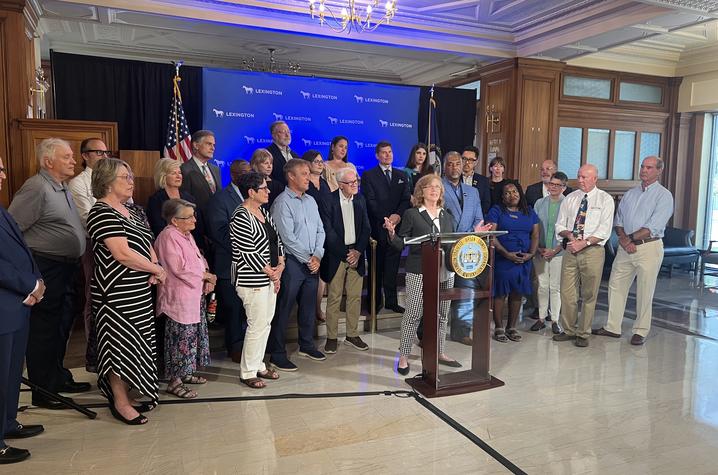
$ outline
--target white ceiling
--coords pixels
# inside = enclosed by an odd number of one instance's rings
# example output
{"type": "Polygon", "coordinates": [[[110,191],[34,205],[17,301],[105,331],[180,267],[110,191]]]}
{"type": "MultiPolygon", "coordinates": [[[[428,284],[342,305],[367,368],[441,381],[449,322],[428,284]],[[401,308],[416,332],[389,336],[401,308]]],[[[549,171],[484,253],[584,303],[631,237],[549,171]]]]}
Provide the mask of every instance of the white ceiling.
{"type": "MultiPolygon", "coordinates": [[[[309,16],[308,1],[292,0],[262,1],[210,0],[30,0],[41,19],[42,57],[49,58],[49,50],[73,53],[164,62],[183,59],[186,64],[242,69],[243,59],[267,60],[269,48],[274,48],[280,64],[289,60],[301,63],[301,74],[412,84],[428,84],[444,81],[478,66],[515,56],[551,59],[575,63],[616,64],[615,68],[670,76],[700,70],[706,57],[718,57],[717,36],[718,1],[647,0],[643,1],[619,0],[398,0],[398,13],[390,25],[381,25],[374,33],[335,33],[309,16]]],[[[329,6],[341,3],[328,0],[329,6]]]]}

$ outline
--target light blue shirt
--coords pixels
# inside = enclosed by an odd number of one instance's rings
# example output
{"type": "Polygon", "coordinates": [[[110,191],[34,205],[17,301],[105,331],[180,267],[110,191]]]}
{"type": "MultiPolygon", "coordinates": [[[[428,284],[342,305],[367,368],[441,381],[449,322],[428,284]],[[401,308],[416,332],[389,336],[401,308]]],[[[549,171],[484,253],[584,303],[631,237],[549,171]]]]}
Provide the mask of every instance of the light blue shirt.
{"type": "Polygon", "coordinates": [[[292,255],[301,263],[308,263],[311,257],[315,256],[320,259],[323,257],[324,249],[325,233],[316,202],[312,197],[305,193],[299,196],[287,186],[284,191],[278,195],[271,208],[271,214],[283,243],[286,253],[292,255]]]}
{"type": "Polygon", "coordinates": [[[621,199],[613,226],[622,227],[626,234],[631,234],[642,228],[650,229],[651,237],[662,238],[667,223],[673,214],[674,208],[673,194],[658,182],[654,182],[644,190],[641,185],[628,190],[621,199]]]}

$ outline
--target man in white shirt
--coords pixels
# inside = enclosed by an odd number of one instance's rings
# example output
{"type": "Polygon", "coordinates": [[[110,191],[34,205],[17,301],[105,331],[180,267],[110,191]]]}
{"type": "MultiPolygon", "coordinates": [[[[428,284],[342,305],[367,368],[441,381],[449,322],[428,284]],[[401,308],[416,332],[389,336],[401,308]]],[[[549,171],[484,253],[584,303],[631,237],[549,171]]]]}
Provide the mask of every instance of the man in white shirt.
{"type": "Polygon", "coordinates": [[[553,337],[554,341],[563,341],[574,340],[575,346],[587,348],[595,307],[605,257],[604,244],[610,237],[614,211],[614,200],[608,193],[597,188],[597,168],[590,164],[584,164],[578,171],[578,179],[579,189],[567,196],[562,202],[555,227],[557,239],[562,240],[566,250],[561,267],[561,310],[560,325],[565,331],[553,337]],[[580,321],[578,315],[578,303],[579,286],[581,298],[583,302],[580,321]]]}
{"type": "Polygon", "coordinates": [[[666,225],[673,213],[674,205],[672,194],[658,182],[663,168],[663,160],[651,155],[643,160],[640,170],[641,184],[628,191],[621,200],[614,223],[620,245],[613,263],[609,284],[608,300],[609,308],[608,321],[605,327],[593,330],[592,334],[617,338],[620,337],[628,293],[633,281],[637,277],[636,304],[637,317],[633,325],[631,344],[642,345],[651,327],[653,295],[663,256],[663,244],[662,239],[666,225]]]}
{"type": "MultiPolygon", "coordinates": [[[[97,200],[93,195],[91,187],[92,172],[98,162],[111,155],[101,138],[89,138],[82,141],[80,148],[81,156],[83,160],[84,170],[72,179],[68,184],[68,188],[76,205],[80,218],[85,229],[89,211],[97,200]]],[[[84,303],[82,313],[85,327],[86,345],[85,365],[88,372],[96,372],[97,362],[97,346],[96,327],[92,320],[90,290],[90,284],[94,267],[94,259],[92,247],[88,235],[86,250],[81,259],[81,268],[84,286],[84,303]]]]}

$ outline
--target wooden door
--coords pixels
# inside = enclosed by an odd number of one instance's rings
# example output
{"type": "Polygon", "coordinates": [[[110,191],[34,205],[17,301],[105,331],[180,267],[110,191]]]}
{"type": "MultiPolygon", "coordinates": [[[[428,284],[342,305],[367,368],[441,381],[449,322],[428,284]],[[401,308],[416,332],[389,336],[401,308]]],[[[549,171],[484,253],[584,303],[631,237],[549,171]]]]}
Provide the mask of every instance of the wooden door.
{"type": "Polygon", "coordinates": [[[519,158],[520,168],[518,178],[524,187],[540,180],[540,168],[543,161],[550,158],[551,115],[552,95],[552,80],[539,78],[523,78],[522,85],[520,122],[519,127],[521,131],[520,137],[519,158]]]}

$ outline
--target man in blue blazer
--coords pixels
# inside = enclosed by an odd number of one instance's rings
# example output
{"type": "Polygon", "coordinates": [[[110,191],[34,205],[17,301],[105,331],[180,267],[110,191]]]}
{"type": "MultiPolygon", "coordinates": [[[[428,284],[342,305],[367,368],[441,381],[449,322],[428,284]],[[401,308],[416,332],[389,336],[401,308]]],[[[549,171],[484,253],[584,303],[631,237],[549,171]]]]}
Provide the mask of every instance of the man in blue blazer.
{"type": "MultiPolygon", "coordinates": [[[[444,176],[443,181],[445,190],[444,197],[446,209],[452,214],[457,224],[456,232],[466,233],[474,231],[483,224],[483,215],[481,202],[478,190],[474,187],[463,183],[462,176],[462,156],[457,152],[453,151],[447,153],[444,158],[444,176]]],[[[450,310],[450,319],[451,325],[450,338],[455,341],[470,345],[472,341],[470,335],[473,322],[473,301],[453,301],[450,310]]],[[[454,283],[455,287],[472,288],[478,288],[476,279],[466,280],[456,275],[454,283]]]]}
{"type": "Polygon", "coordinates": [[[491,196],[489,179],[485,176],[475,172],[475,166],[479,156],[479,152],[477,148],[473,146],[466,146],[462,152],[461,156],[463,168],[462,169],[462,179],[463,183],[476,188],[480,196],[482,212],[486,215],[491,205],[491,196]]]}
{"type": "Polygon", "coordinates": [[[409,181],[407,175],[399,169],[392,167],[393,153],[391,144],[382,140],[375,146],[375,153],[379,164],[375,167],[365,171],[362,176],[362,191],[367,202],[368,214],[371,226],[371,236],[377,241],[375,274],[377,283],[375,291],[378,312],[383,306],[397,313],[404,313],[404,308],[398,305],[396,284],[400,258],[400,252],[389,244],[387,232],[384,226],[384,218],[388,218],[397,228],[403,214],[410,206],[410,194],[409,181]],[[382,290],[384,295],[384,301],[382,301],[382,290]]]}
{"type": "Polygon", "coordinates": [[[342,296],[346,291],[346,333],[345,344],[363,351],[368,349],[368,345],[362,341],[358,334],[358,326],[361,304],[361,297],[365,267],[364,253],[368,245],[371,230],[365,200],[359,193],[358,176],[353,166],[338,169],[336,176],[339,188],[319,203],[319,210],[326,234],[324,245],[325,252],[320,265],[320,276],[328,285],[327,312],[326,311],[327,340],[325,346],[325,353],[337,353],[337,344],[338,322],[342,296]]]}
{"type": "MultiPolygon", "coordinates": [[[[38,268],[15,221],[4,207],[0,205],[0,280],[0,357],[0,464],[16,463],[31,456],[28,450],[10,447],[5,444],[4,439],[31,437],[44,431],[42,425],[21,425],[16,420],[22,371],[29,330],[30,308],[43,298],[45,287],[38,268]]],[[[0,159],[0,190],[6,177],[2,159],[0,159]]]]}
{"type": "Polygon", "coordinates": [[[291,132],[287,124],[283,121],[276,121],[269,125],[273,143],[266,148],[271,154],[273,158],[273,167],[271,175],[271,179],[281,183],[286,187],[287,181],[284,171],[284,166],[291,158],[301,158],[298,154],[291,150],[289,146],[291,142],[291,132]]]}
{"type": "MultiPolygon", "coordinates": [[[[236,208],[243,202],[243,198],[236,183],[241,175],[237,173],[232,173],[232,181],[228,186],[214,194],[210,201],[206,211],[207,233],[212,243],[214,251],[213,262],[213,269],[218,278],[216,288],[218,304],[218,313],[225,326],[225,343],[228,354],[234,362],[240,363],[246,327],[246,315],[243,303],[239,297],[231,280],[231,260],[232,251],[229,234],[229,223],[232,215],[236,208]]],[[[236,161],[230,166],[231,170],[235,165],[236,161]]]]}

